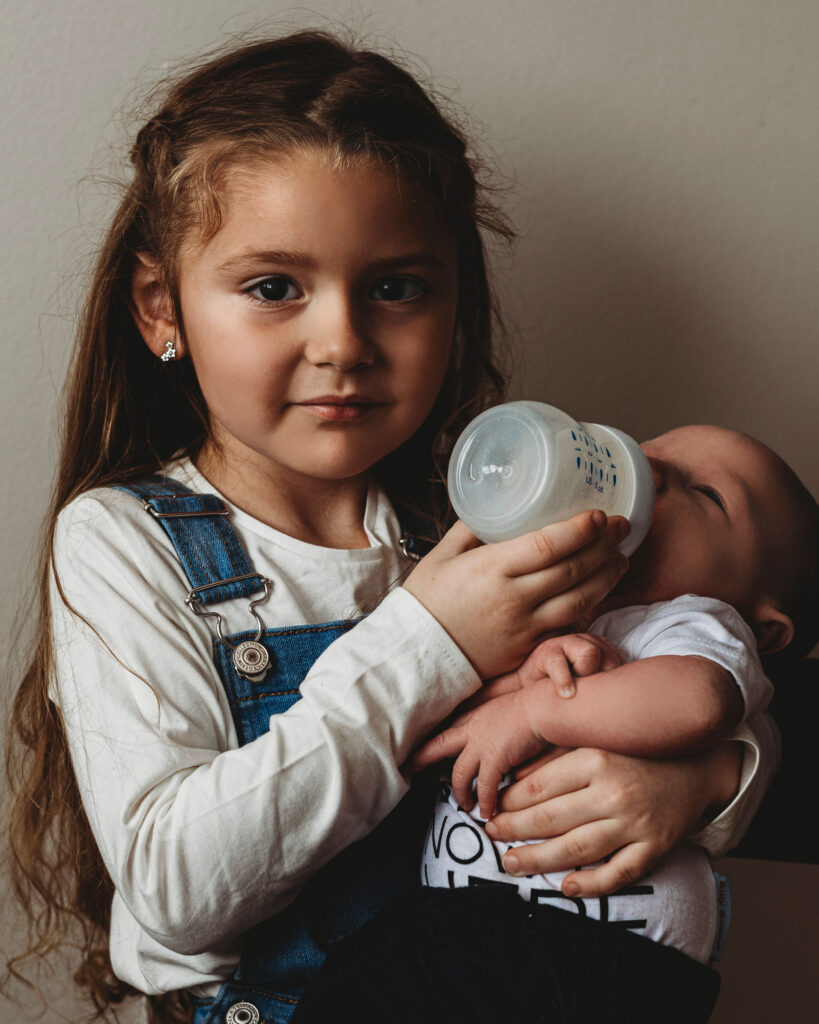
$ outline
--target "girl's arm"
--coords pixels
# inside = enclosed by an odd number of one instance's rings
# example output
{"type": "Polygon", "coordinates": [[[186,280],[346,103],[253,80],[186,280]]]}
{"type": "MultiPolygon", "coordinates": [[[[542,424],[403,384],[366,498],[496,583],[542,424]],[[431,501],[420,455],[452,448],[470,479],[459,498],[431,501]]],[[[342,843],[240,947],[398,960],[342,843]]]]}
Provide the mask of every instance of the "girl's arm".
{"type": "MultiPolygon", "coordinates": [[[[114,910],[122,933],[147,932],[153,941],[177,953],[203,955],[287,906],[308,877],[345,846],[369,832],[405,794],[408,782],[398,766],[415,741],[480,684],[468,660],[424,608],[402,589],[391,594],[377,610],[318,659],[302,685],[303,699],[287,712],[273,716],[269,732],[245,746],[239,746],[225,692],[213,662],[213,644],[208,622],[191,614],[183,602],[189,587],[169,540],[131,496],[110,492],[81,498],[61,516],[54,559],[62,591],[53,587],[55,681],[52,695],[61,712],[86,813],[116,891],[114,910]]],[[[219,610],[242,626],[247,618],[247,600],[219,610]]]]}
{"type": "MultiPolygon", "coordinates": [[[[54,555],[61,588],[53,587],[55,678],[52,695],[61,712],[85,810],[116,891],[114,912],[126,932],[144,931],[159,945],[182,954],[205,955],[288,905],[305,881],[340,850],[369,832],[405,794],[409,782],[401,767],[415,744],[481,683],[473,662],[501,671],[522,660],[544,631],[596,604],[619,576],[622,560],[612,552],[619,534],[587,516],[544,534],[544,543],[524,538],[500,559],[466,557],[482,569],[483,588],[468,589],[447,602],[466,620],[478,620],[491,588],[509,589],[508,618],[533,605],[539,610],[529,631],[512,628],[492,601],[493,630],[514,634],[512,654],[489,642],[465,652],[408,589],[399,589],[319,658],[300,687],[302,699],[283,714],[272,717],[270,732],[239,748],[224,690],[214,667],[209,623],[190,614],[183,602],[189,587],[169,541],[132,497],[111,491],[83,496],[61,515],[54,555]],[[518,572],[508,573],[508,554],[517,555],[518,572]],[[474,607],[468,616],[461,609],[471,599],[474,607]]],[[[460,571],[459,555],[479,556],[470,534],[460,529],[431,563],[442,587],[452,589],[451,570],[460,571]]]]}

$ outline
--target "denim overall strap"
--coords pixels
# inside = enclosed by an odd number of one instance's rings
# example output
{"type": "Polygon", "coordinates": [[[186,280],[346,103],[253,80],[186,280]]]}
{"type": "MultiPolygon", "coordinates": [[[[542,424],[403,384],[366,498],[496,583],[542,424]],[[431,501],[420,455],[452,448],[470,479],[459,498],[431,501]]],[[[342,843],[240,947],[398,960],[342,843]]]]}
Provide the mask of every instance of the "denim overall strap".
{"type": "Polygon", "coordinates": [[[140,499],[147,512],[155,518],[169,536],[197,599],[205,605],[258,593],[263,590],[262,577],[252,569],[246,554],[228,520],[229,510],[220,498],[212,494],[196,494],[185,486],[165,477],[155,476],[146,480],[122,485],[117,488],[140,499]]]}
{"type": "MultiPolygon", "coordinates": [[[[421,853],[435,782],[433,773],[419,785],[415,781],[409,794],[368,836],[347,848],[310,879],[287,909],[245,933],[239,967],[213,1000],[200,1001],[194,1012],[193,1024],[288,1024],[300,996],[333,945],[374,916],[401,895],[419,886],[421,853]]],[[[214,638],[214,661],[226,694],[240,745],[252,742],[269,730],[271,716],[285,711],[300,698],[300,685],[319,655],[360,620],[337,620],[324,623],[263,628],[214,638]],[[263,679],[248,678],[238,672],[232,654],[237,645],[251,638],[263,645],[271,662],[263,679]]],[[[255,573],[227,517],[225,504],[214,495],[198,495],[172,480],[159,477],[119,488],[136,496],[169,534],[191,585],[205,587],[199,594],[207,604],[263,590],[263,576],[255,573]]]]}

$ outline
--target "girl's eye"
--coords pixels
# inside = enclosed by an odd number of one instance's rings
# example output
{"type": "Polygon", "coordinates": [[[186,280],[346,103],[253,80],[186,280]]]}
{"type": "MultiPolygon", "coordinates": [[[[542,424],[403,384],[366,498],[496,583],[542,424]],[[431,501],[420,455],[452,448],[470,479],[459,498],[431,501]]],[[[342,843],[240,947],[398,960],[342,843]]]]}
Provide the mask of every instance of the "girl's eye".
{"type": "Polygon", "coordinates": [[[270,303],[277,303],[289,301],[300,297],[301,293],[296,284],[289,278],[282,276],[273,276],[258,282],[247,289],[247,293],[262,301],[270,303]]]}
{"type": "Polygon", "coordinates": [[[723,500],[717,491],[706,485],[697,485],[693,487],[693,489],[705,495],[710,500],[720,508],[722,512],[727,514],[723,500]]]}
{"type": "Polygon", "coordinates": [[[386,302],[405,302],[416,298],[425,293],[427,287],[419,280],[412,277],[400,275],[393,275],[379,280],[371,287],[368,297],[372,300],[386,302]]]}

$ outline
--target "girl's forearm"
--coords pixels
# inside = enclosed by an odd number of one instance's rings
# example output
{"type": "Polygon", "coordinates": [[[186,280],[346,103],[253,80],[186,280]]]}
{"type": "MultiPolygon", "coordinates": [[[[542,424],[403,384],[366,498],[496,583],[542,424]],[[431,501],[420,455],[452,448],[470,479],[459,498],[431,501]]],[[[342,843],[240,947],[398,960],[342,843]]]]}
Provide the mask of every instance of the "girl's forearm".
{"type": "Polygon", "coordinates": [[[610,671],[580,678],[576,695],[568,700],[557,696],[552,681],[547,679],[531,685],[524,690],[527,710],[532,727],[544,740],[561,746],[594,747],[627,754],[658,757],[689,753],[707,748],[728,735],[743,716],[743,700],[730,672],[700,656],[662,656],[635,661],[610,671]]]}

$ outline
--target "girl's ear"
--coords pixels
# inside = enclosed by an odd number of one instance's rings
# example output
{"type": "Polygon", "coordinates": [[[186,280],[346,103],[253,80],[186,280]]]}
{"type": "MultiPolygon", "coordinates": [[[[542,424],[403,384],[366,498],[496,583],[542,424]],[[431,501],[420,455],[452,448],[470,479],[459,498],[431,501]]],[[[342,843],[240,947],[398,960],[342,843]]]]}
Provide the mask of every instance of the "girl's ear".
{"type": "Polygon", "coordinates": [[[787,647],[793,639],[794,633],[794,625],[790,616],[783,612],[771,603],[764,603],[756,609],[752,626],[756,639],[759,655],[768,655],[776,653],[787,647]]]}
{"type": "Polygon", "coordinates": [[[174,353],[172,358],[184,355],[184,346],[178,336],[176,321],[170,296],[164,282],[158,265],[143,254],[137,254],[137,263],[132,275],[131,286],[131,311],[135,322],[145,342],[154,355],[161,357],[167,353],[170,345],[174,353]]]}

